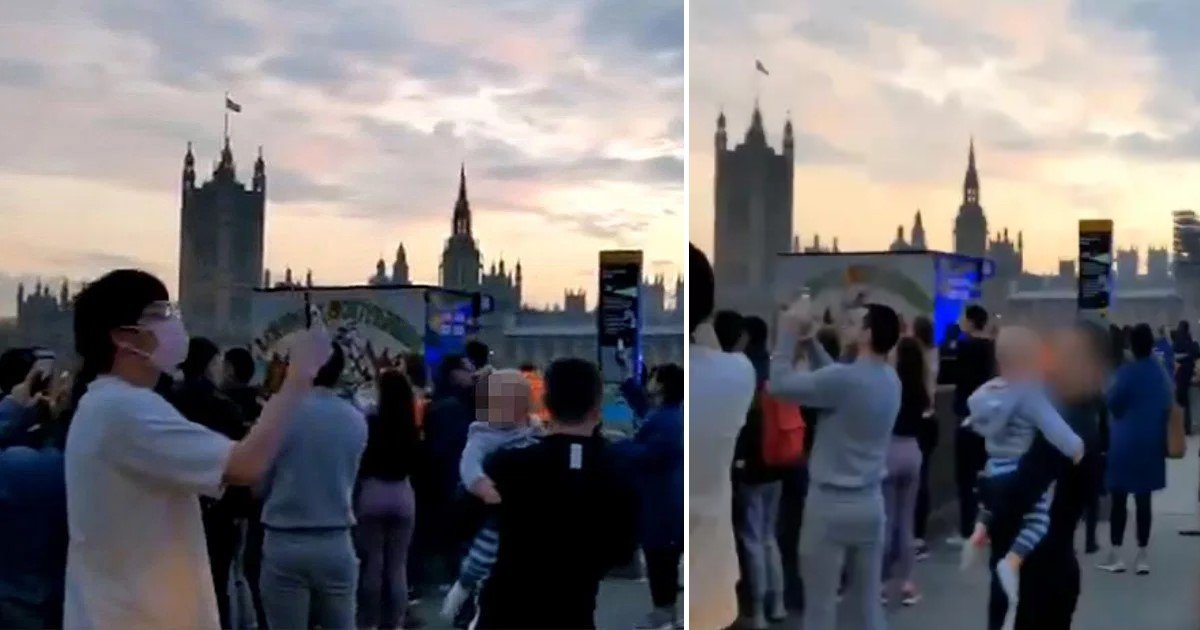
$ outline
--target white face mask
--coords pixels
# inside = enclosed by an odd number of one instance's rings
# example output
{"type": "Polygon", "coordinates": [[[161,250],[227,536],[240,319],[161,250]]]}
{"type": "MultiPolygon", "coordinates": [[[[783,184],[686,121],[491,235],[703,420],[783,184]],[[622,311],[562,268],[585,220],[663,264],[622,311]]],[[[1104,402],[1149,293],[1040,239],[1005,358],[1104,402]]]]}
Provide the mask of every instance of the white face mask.
{"type": "Polygon", "coordinates": [[[189,340],[188,334],[182,320],[178,317],[169,317],[138,326],[142,330],[150,331],[156,338],[157,344],[154,350],[149,353],[131,346],[126,346],[127,349],[146,358],[163,373],[172,373],[181,362],[186,358],[189,340]]]}

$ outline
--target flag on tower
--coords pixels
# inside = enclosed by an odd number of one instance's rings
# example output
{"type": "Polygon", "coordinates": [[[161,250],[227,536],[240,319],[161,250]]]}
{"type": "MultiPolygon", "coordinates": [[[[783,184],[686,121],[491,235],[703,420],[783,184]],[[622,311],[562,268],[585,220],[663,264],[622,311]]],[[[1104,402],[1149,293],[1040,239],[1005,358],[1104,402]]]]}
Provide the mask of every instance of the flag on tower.
{"type": "Polygon", "coordinates": [[[227,94],[226,96],[225,103],[226,109],[227,109],[236,113],[240,113],[242,109],[241,105],[232,100],[227,94]]]}
{"type": "Polygon", "coordinates": [[[755,61],[756,70],[764,75],[769,76],[769,73],[760,59],[755,61]]]}

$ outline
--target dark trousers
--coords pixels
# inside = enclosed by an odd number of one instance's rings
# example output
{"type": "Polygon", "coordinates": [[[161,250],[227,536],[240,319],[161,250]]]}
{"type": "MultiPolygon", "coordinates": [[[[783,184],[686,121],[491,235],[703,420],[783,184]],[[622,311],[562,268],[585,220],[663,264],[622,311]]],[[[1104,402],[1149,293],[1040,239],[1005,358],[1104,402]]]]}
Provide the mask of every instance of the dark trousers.
{"type": "Polygon", "coordinates": [[[247,538],[243,550],[243,565],[247,584],[250,591],[255,614],[258,630],[266,630],[268,626],[262,600],[260,586],[260,577],[262,561],[262,548],[264,536],[264,531],[260,520],[256,515],[247,521],[247,538]]]}
{"type": "Polygon", "coordinates": [[[653,604],[657,608],[669,608],[675,606],[678,598],[679,568],[682,552],[682,546],[670,546],[663,548],[644,549],[644,553],[653,604]]]}
{"type": "Polygon", "coordinates": [[[959,533],[964,538],[969,537],[973,532],[978,514],[978,498],[977,487],[979,475],[983,470],[987,457],[983,438],[972,430],[961,426],[956,429],[955,445],[955,466],[960,518],[959,525],[959,533]]]}
{"type": "Polygon", "coordinates": [[[238,543],[239,534],[236,523],[230,515],[218,506],[205,512],[203,518],[206,541],[221,627],[226,629],[234,627],[231,618],[231,601],[229,589],[231,570],[238,543]]]}
{"type": "MultiPolygon", "coordinates": [[[[1054,559],[1054,563],[1031,562],[1025,565],[1021,572],[1019,604],[1014,630],[1069,630],[1072,626],[1072,619],[1077,606],[1080,592],[1080,571],[1078,563],[1073,554],[1068,557],[1054,559]]],[[[1008,605],[1006,597],[996,578],[993,570],[988,616],[988,630],[1001,630],[1008,605]]],[[[1000,561],[1000,557],[1009,547],[993,547],[992,567],[1000,561]]]]}
{"type": "Polygon", "coordinates": [[[929,480],[929,474],[932,458],[936,443],[928,440],[919,440],[922,456],[922,460],[919,473],[917,501],[914,518],[914,538],[925,541],[927,533],[927,524],[931,510],[929,480]]]}
{"type": "MultiPolygon", "coordinates": [[[[1112,492],[1112,503],[1110,533],[1110,542],[1115,549],[1123,544],[1126,522],[1128,517],[1127,500],[1130,494],[1123,492],[1112,492]]],[[[1134,495],[1136,510],[1136,533],[1138,546],[1142,548],[1147,547],[1149,540],[1152,520],[1151,503],[1151,493],[1138,493],[1134,495]]]]}
{"type": "Polygon", "coordinates": [[[808,487],[808,472],[806,464],[802,464],[784,478],[777,527],[777,539],[782,561],[784,589],[784,604],[789,611],[800,612],[804,607],[804,592],[799,563],[799,541],[808,487]]]}

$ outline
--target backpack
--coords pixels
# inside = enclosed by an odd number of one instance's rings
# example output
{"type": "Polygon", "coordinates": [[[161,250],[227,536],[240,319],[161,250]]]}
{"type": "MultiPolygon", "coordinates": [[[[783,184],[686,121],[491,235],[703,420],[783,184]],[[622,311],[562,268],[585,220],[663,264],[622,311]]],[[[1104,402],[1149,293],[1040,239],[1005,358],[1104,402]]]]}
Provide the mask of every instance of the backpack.
{"type": "Polygon", "coordinates": [[[757,397],[761,414],[762,444],[762,462],[769,467],[788,467],[796,465],[802,460],[804,453],[806,425],[799,408],[796,404],[783,401],[767,393],[764,388],[760,388],[757,397]]]}

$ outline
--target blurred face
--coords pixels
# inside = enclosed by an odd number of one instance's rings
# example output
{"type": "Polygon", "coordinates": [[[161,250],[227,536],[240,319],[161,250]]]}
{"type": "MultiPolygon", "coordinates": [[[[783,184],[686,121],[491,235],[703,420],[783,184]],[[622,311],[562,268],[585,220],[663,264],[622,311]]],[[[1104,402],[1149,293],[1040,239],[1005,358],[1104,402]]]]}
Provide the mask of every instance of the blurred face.
{"type": "Polygon", "coordinates": [[[482,387],[487,390],[484,402],[485,408],[477,411],[477,416],[486,420],[489,424],[497,426],[525,425],[529,422],[531,403],[531,392],[528,382],[519,373],[495,372],[486,377],[482,387]]]}
{"type": "Polygon", "coordinates": [[[1052,360],[1048,370],[1047,379],[1060,397],[1069,400],[1080,400],[1097,394],[1103,389],[1106,370],[1104,358],[1097,355],[1086,335],[1080,331],[1072,329],[1056,332],[1051,339],[1052,360]]]}

